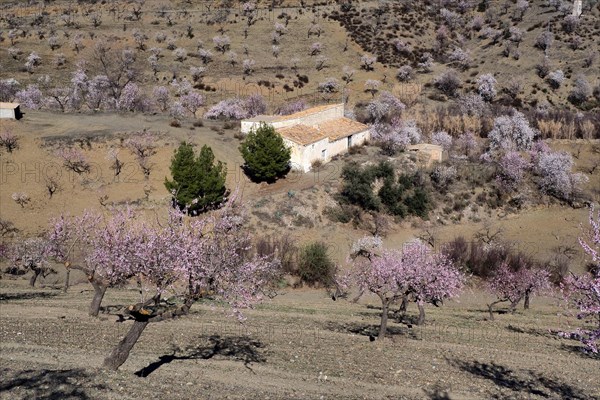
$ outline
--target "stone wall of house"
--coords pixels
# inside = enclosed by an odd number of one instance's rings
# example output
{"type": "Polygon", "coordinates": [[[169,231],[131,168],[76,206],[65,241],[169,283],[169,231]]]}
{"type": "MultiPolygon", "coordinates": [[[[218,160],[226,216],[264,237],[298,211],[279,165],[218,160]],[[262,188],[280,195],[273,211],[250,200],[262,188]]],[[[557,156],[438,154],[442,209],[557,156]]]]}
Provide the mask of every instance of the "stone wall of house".
{"type": "Polygon", "coordinates": [[[314,143],[303,146],[284,138],[285,144],[291,148],[291,159],[292,169],[299,170],[303,172],[309,172],[311,169],[311,165],[313,161],[318,159],[324,162],[331,158],[328,155],[328,146],[329,144],[328,137],[314,143]],[[325,150],[326,156],[324,160],[322,155],[323,150],[325,150]]]}

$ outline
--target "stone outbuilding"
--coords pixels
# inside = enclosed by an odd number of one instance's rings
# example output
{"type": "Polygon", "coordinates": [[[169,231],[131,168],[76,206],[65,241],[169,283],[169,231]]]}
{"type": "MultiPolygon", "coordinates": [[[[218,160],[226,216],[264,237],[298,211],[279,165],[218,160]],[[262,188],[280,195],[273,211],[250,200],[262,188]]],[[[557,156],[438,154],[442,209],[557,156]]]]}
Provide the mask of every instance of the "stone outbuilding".
{"type": "Polygon", "coordinates": [[[0,119],[13,119],[17,120],[21,119],[23,115],[20,109],[20,103],[14,103],[0,102],[0,119]]]}
{"type": "Polygon", "coordinates": [[[441,146],[433,144],[421,143],[422,144],[409,145],[406,150],[410,153],[416,153],[418,158],[421,158],[421,160],[427,167],[431,167],[434,163],[443,161],[447,160],[448,156],[447,152],[441,146]]]}

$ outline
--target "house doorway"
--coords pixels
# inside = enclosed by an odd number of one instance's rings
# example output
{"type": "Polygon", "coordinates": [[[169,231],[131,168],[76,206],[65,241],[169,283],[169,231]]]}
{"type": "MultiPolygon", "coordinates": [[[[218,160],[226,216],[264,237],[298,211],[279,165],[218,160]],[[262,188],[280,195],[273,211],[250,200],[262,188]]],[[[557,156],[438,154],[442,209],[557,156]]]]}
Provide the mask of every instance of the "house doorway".
{"type": "Polygon", "coordinates": [[[348,148],[352,147],[352,135],[351,135],[347,137],[347,144],[348,148]]]}
{"type": "Polygon", "coordinates": [[[327,150],[325,149],[323,149],[321,153],[321,156],[323,160],[325,160],[327,156],[327,150]]]}

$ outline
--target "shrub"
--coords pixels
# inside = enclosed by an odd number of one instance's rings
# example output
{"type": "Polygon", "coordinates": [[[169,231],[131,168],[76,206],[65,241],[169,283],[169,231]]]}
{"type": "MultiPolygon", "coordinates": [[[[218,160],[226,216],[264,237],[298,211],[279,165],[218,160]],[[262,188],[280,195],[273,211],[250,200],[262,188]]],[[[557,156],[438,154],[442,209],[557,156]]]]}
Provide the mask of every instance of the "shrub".
{"type": "Polygon", "coordinates": [[[10,131],[8,130],[1,133],[0,134],[0,147],[4,147],[8,153],[13,153],[11,152],[19,147],[19,138],[10,131]]]}
{"type": "Polygon", "coordinates": [[[542,79],[546,77],[550,71],[550,65],[548,59],[545,57],[541,63],[537,64],[536,65],[535,67],[537,75],[542,79]]]}
{"type": "Polygon", "coordinates": [[[318,89],[317,90],[321,93],[335,93],[339,91],[339,84],[336,78],[327,78],[326,80],[319,83],[318,85],[318,89]]]}
{"type": "Polygon", "coordinates": [[[380,201],[375,195],[371,186],[375,178],[375,170],[371,167],[362,168],[355,162],[351,162],[344,165],[342,172],[343,185],[340,191],[340,199],[342,203],[358,205],[365,210],[379,210],[381,206],[380,201]]]}
{"type": "Polygon", "coordinates": [[[451,97],[455,97],[457,90],[461,87],[462,83],[457,73],[452,70],[448,70],[440,75],[434,79],[433,83],[436,88],[445,94],[451,97]]]}
{"type": "Polygon", "coordinates": [[[334,263],[331,259],[328,253],[328,248],[326,244],[321,242],[314,242],[305,246],[300,250],[298,260],[298,275],[306,284],[313,286],[318,286],[331,287],[334,283],[334,279],[336,272],[336,267],[334,263]]]}
{"type": "Polygon", "coordinates": [[[255,254],[260,257],[275,258],[280,260],[282,272],[297,275],[297,267],[298,249],[295,243],[294,238],[288,235],[282,236],[264,236],[257,239],[254,249],[255,249],[255,254]]]}
{"type": "Polygon", "coordinates": [[[537,162],[534,169],[540,178],[539,185],[541,191],[563,200],[571,201],[580,189],[580,185],[588,178],[584,175],[571,172],[574,163],[570,154],[566,152],[550,152],[540,153],[537,158],[537,162]]]}
{"type": "Polygon", "coordinates": [[[432,134],[431,140],[432,144],[435,144],[441,146],[444,150],[448,151],[452,146],[452,138],[447,132],[443,131],[437,131],[432,134]]]}
{"type": "Polygon", "coordinates": [[[397,75],[396,76],[398,80],[402,82],[406,82],[412,80],[414,72],[412,67],[409,65],[405,65],[400,67],[397,71],[397,75]]]}
{"type": "Polygon", "coordinates": [[[561,86],[565,79],[565,77],[563,71],[559,69],[549,73],[547,77],[547,81],[549,84],[553,89],[557,89],[561,86]]]}
{"type": "Polygon", "coordinates": [[[523,179],[526,170],[529,166],[529,164],[526,160],[522,158],[518,152],[507,152],[500,160],[498,164],[499,168],[496,178],[496,181],[502,190],[509,192],[511,192],[518,189],[523,179]]]}
{"type": "Polygon", "coordinates": [[[470,52],[457,47],[449,54],[448,59],[452,62],[459,66],[463,70],[468,68],[471,62],[470,52]]]}
{"type": "Polygon", "coordinates": [[[537,132],[534,128],[530,127],[529,122],[523,114],[514,109],[511,116],[506,115],[498,117],[494,120],[494,125],[488,136],[490,140],[490,147],[493,149],[516,150],[517,151],[529,149],[537,132]]]}
{"type": "Polygon", "coordinates": [[[478,77],[477,82],[478,88],[478,92],[482,97],[485,100],[489,102],[493,101],[497,93],[495,86],[498,83],[492,74],[485,74],[478,77]]]}
{"type": "Polygon", "coordinates": [[[444,193],[457,177],[457,171],[456,167],[452,166],[437,165],[431,173],[431,178],[432,182],[437,189],[444,193]]]}
{"type": "Polygon", "coordinates": [[[371,71],[374,69],[374,65],[378,58],[374,56],[370,56],[366,54],[361,57],[360,62],[361,68],[365,70],[366,71],[371,71]]]}
{"type": "Polygon", "coordinates": [[[548,50],[551,46],[554,40],[554,35],[552,32],[548,31],[544,31],[537,37],[535,43],[535,47],[537,47],[542,50],[548,50]]]}
{"type": "Polygon", "coordinates": [[[576,78],[574,86],[568,97],[571,102],[576,105],[580,105],[586,101],[590,96],[592,94],[592,90],[591,86],[584,75],[580,75],[576,78]]]}

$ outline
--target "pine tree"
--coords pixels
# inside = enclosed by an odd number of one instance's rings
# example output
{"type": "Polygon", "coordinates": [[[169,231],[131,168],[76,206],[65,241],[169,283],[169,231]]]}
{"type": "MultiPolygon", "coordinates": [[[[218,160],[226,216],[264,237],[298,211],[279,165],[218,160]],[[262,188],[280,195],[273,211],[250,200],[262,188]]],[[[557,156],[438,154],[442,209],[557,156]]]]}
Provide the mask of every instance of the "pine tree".
{"type": "Polygon", "coordinates": [[[271,182],[284,175],[289,171],[289,165],[291,154],[291,149],[286,146],[282,138],[271,125],[261,123],[259,128],[250,132],[246,137],[239,149],[245,161],[245,169],[249,176],[255,180],[271,182]]]}
{"type": "Polygon", "coordinates": [[[223,202],[227,191],[225,186],[226,172],[225,165],[219,161],[215,164],[215,159],[211,147],[203,146],[197,158],[196,158],[191,144],[183,142],[176,151],[172,159],[170,169],[173,178],[172,182],[165,178],[165,186],[174,196],[174,202],[180,207],[188,207],[190,212],[202,211],[215,206],[223,202]]]}

